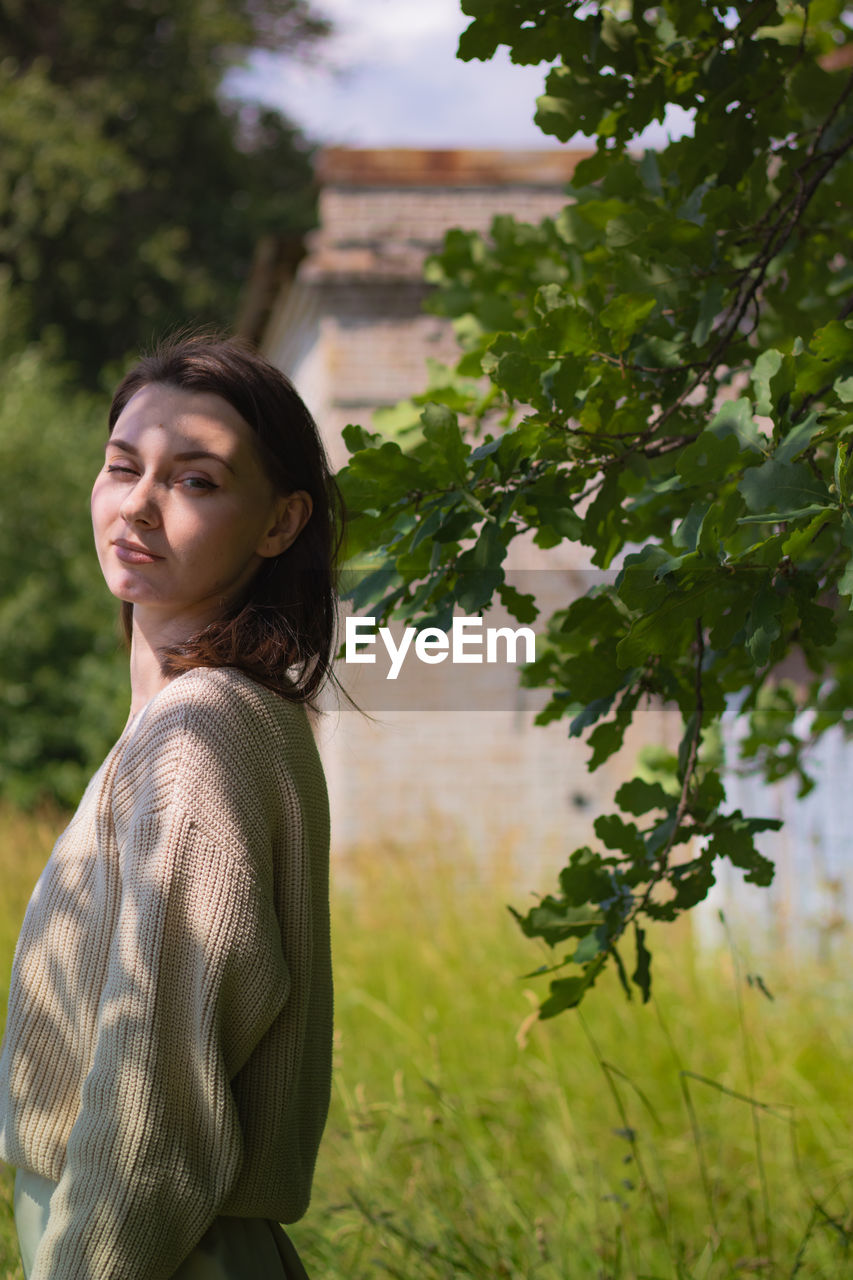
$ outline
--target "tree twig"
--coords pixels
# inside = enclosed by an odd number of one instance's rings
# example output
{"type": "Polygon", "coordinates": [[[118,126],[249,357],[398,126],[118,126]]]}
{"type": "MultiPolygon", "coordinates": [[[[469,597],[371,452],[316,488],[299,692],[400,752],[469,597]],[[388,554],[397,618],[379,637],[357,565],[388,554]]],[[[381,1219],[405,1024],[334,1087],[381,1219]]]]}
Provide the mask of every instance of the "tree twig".
{"type": "Polygon", "coordinates": [[[696,622],[696,657],[694,679],[695,721],[688,751],[679,799],[676,808],[671,831],[658,857],[655,871],[641,899],[634,907],[626,924],[635,918],[646,906],[653,891],[664,877],[669,866],[669,857],[688,807],[690,787],[697,764],[704,716],[704,702],[702,688],[702,667],[705,649],[702,621],[699,617],[696,622]]]}

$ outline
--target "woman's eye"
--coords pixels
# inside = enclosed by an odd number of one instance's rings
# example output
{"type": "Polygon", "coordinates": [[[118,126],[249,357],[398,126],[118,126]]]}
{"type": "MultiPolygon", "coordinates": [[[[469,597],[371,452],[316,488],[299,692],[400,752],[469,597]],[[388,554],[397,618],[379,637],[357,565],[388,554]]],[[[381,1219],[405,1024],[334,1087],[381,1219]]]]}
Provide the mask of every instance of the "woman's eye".
{"type": "Polygon", "coordinates": [[[106,469],[107,473],[114,473],[133,476],[137,474],[133,468],[116,463],[111,464],[107,464],[106,469]]]}
{"type": "Polygon", "coordinates": [[[202,477],[190,476],[184,478],[180,483],[190,490],[199,491],[212,490],[218,487],[213,482],[202,477]]]}

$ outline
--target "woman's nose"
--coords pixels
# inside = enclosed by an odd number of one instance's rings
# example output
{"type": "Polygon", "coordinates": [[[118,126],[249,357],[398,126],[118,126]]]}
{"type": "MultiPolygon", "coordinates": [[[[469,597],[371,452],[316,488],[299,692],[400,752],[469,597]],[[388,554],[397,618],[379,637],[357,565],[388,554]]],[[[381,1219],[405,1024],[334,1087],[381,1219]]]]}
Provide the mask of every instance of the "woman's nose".
{"type": "Polygon", "coordinates": [[[122,518],[130,524],[139,524],[149,527],[158,523],[159,515],[152,480],[141,477],[130,487],[121,505],[120,511],[122,518]]]}

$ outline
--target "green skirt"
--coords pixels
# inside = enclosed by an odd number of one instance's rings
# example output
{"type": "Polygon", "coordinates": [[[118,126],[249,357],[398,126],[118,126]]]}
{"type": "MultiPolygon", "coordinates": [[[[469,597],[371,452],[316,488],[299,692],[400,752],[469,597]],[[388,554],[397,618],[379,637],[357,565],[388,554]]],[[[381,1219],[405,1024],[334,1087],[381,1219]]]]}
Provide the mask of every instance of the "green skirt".
{"type": "MultiPolygon", "coordinates": [[[[173,1280],[309,1280],[292,1243],[278,1224],[265,1219],[229,1217],[216,1218],[193,1251],[174,1273],[173,1280]]],[[[29,1277],[37,1247],[48,1221],[50,1200],[57,1183],[19,1168],[16,1173],[14,1197],[15,1221],[25,1276],[29,1277]]]]}

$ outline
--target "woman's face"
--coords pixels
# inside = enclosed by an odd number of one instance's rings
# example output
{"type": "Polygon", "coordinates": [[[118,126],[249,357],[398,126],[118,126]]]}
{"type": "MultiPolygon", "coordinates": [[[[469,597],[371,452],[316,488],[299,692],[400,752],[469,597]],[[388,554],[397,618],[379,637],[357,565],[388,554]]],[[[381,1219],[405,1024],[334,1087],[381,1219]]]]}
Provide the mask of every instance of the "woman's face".
{"type": "Polygon", "coordinates": [[[226,605],[250,582],[265,558],[277,555],[292,543],[311,513],[311,498],[301,491],[285,497],[275,492],[258,456],[251,428],[228,402],[214,393],[190,391],[153,383],[140,389],[125,406],[107,443],[105,465],[95,481],[92,496],[92,516],[97,553],[108,588],[117,597],[174,632],[188,634],[221,615],[226,605]]]}

